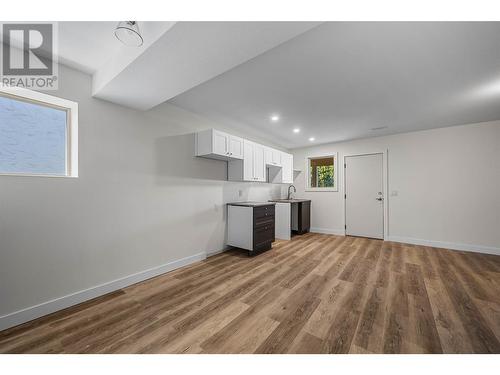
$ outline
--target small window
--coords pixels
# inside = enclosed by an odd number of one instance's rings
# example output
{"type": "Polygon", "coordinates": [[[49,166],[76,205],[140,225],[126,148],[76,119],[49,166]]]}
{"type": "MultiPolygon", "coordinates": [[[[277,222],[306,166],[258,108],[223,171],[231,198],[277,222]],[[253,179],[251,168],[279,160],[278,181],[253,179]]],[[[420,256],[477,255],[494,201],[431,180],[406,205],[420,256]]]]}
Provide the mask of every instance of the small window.
{"type": "Polygon", "coordinates": [[[306,161],[307,165],[306,166],[307,171],[306,178],[307,178],[306,185],[308,191],[337,191],[337,158],[336,154],[331,155],[308,157],[306,161]]]}
{"type": "Polygon", "coordinates": [[[78,176],[77,123],[77,104],[67,100],[28,90],[16,88],[0,88],[0,174],[39,176],[60,176],[74,177],[78,176]]]}

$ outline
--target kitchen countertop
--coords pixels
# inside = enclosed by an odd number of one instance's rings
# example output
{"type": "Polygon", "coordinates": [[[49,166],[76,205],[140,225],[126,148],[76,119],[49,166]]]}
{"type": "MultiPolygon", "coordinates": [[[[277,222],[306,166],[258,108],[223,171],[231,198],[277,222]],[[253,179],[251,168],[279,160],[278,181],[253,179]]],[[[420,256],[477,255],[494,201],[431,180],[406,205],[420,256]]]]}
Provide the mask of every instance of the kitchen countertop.
{"type": "Polygon", "coordinates": [[[231,203],[228,203],[228,205],[236,206],[253,207],[266,206],[271,205],[275,205],[275,203],[271,202],[235,202],[231,203]]]}
{"type": "Polygon", "coordinates": [[[306,199],[278,199],[274,200],[270,200],[270,202],[283,203],[296,203],[309,202],[312,200],[306,199]]]}

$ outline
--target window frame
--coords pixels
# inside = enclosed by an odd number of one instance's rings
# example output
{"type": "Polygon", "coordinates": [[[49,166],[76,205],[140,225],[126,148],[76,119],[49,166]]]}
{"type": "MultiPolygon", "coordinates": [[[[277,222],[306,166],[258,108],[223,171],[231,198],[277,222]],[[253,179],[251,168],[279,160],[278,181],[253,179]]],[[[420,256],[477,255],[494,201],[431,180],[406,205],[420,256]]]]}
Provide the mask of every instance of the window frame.
{"type": "Polygon", "coordinates": [[[43,93],[19,87],[12,87],[0,86],[0,96],[15,100],[22,101],[34,104],[65,111],[66,113],[66,153],[65,157],[66,171],[65,175],[43,174],[21,173],[15,173],[11,172],[7,173],[0,172],[0,176],[42,177],[61,178],[74,178],[78,177],[78,103],[43,93]]]}
{"type": "Polygon", "coordinates": [[[305,192],[338,192],[338,155],[337,151],[332,153],[318,154],[310,155],[306,156],[305,163],[305,180],[306,178],[305,185],[305,192]],[[333,164],[334,172],[333,176],[334,182],[334,187],[310,187],[310,172],[311,174],[310,166],[310,159],[322,159],[324,158],[333,158],[333,164]]]}

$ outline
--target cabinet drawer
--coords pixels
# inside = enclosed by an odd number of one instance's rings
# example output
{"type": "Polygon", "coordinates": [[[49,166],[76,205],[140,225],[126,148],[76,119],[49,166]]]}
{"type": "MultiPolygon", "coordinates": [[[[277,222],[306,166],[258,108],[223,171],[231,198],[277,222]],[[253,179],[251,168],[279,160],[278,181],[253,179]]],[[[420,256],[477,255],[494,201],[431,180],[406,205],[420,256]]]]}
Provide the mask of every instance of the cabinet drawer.
{"type": "Polygon", "coordinates": [[[274,230],[275,226],[275,225],[274,221],[265,221],[267,222],[262,222],[258,224],[260,225],[254,225],[254,233],[257,232],[267,231],[270,230],[274,230]]]}
{"type": "Polygon", "coordinates": [[[263,242],[254,246],[252,252],[258,252],[271,249],[272,247],[272,242],[270,241],[266,241],[268,242],[263,242]]]}
{"type": "Polygon", "coordinates": [[[270,227],[265,227],[266,229],[263,228],[259,230],[254,231],[254,236],[253,240],[254,244],[254,247],[262,243],[269,242],[273,242],[274,240],[275,233],[274,228],[274,226],[270,227]]]}
{"type": "Polygon", "coordinates": [[[253,212],[254,216],[254,219],[268,216],[274,216],[275,209],[274,205],[271,205],[267,206],[255,207],[253,212]]]}
{"type": "Polygon", "coordinates": [[[259,228],[265,226],[270,226],[271,224],[273,227],[275,223],[275,219],[274,215],[272,216],[267,216],[259,218],[255,218],[254,221],[254,228],[259,228]]]}

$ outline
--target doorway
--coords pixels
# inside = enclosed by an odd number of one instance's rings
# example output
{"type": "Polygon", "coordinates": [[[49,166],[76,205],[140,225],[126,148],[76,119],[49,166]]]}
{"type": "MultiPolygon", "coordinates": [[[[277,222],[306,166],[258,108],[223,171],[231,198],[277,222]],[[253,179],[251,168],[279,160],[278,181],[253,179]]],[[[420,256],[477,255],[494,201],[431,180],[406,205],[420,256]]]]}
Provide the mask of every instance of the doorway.
{"type": "Polygon", "coordinates": [[[344,156],[344,173],[345,222],[345,229],[346,235],[365,237],[380,239],[384,239],[384,170],[383,166],[384,158],[384,153],[367,154],[344,156]]]}

